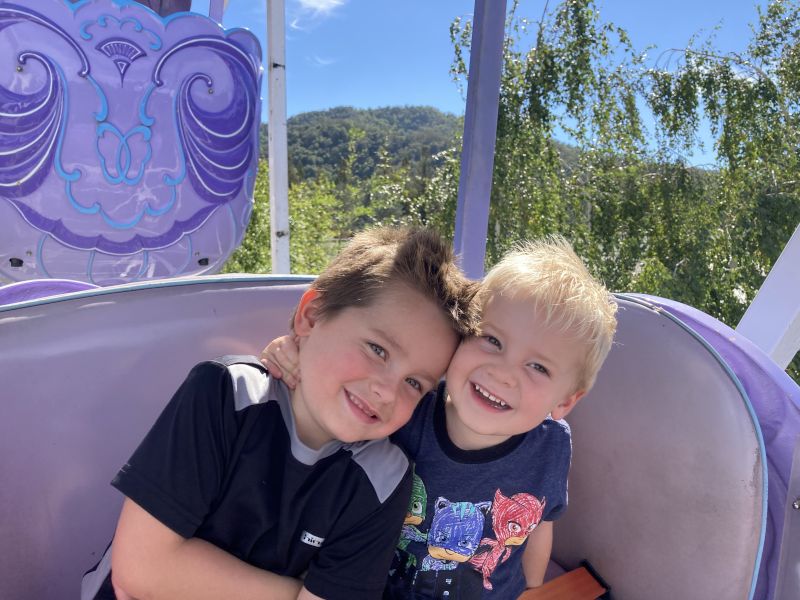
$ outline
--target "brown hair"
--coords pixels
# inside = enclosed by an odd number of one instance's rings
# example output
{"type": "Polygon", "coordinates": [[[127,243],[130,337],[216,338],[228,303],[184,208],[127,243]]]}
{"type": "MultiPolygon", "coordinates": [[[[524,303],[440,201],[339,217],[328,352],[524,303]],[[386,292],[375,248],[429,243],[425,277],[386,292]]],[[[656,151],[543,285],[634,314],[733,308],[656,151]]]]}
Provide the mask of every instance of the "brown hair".
{"type": "Polygon", "coordinates": [[[437,233],[429,229],[377,227],[357,233],[310,286],[319,293],[318,308],[320,318],[329,318],[349,307],[368,307],[389,285],[404,284],[434,302],[443,312],[455,332],[460,336],[473,335],[478,331],[478,308],[475,300],[478,284],[467,279],[455,263],[453,250],[437,233]]]}

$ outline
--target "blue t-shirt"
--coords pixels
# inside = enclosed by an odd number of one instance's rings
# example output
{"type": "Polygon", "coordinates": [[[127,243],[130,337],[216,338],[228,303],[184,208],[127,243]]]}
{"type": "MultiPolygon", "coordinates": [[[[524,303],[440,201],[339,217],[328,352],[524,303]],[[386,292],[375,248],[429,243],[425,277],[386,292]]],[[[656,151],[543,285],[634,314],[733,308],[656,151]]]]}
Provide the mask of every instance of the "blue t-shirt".
{"type": "Polygon", "coordinates": [[[567,504],[567,479],[571,455],[570,429],[565,422],[547,419],[532,431],[515,436],[498,445],[481,450],[465,451],[455,446],[448,437],[445,419],[445,387],[443,383],[436,392],[425,397],[409,423],[393,437],[416,462],[413,493],[385,592],[384,598],[444,599],[453,600],[464,598],[516,599],[526,587],[521,558],[528,535],[541,520],[554,520],[562,514],[567,504]]]}

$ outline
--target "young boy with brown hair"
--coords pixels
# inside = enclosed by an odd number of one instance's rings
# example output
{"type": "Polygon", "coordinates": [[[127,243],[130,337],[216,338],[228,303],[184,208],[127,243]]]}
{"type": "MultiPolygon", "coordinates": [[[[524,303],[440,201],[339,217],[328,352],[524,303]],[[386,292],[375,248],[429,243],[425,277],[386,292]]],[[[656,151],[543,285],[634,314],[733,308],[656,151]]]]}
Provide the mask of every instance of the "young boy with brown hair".
{"type": "MultiPolygon", "coordinates": [[[[481,334],[462,341],[450,364],[444,384],[423,399],[409,423],[392,437],[416,461],[414,491],[385,592],[384,598],[517,598],[525,588],[541,586],[552,548],[552,522],[565,511],[567,503],[567,478],[571,456],[570,429],[563,419],[591,387],[610,348],[616,327],[616,303],[604,286],[594,279],[563,237],[554,237],[521,245],[504,257],[485,277],[479,297],[482,307],[481,334]]],[[[278,338],[262,355],[272,366],[272,370],[302,384],[302,366],[296,362],[291,338],[278,338]]]]}
{"type": "Polygon", "coordinates": [[[411,466],[405,454],[386,437],[407,422],[420,399],[437,385],[461,338],[475,327],[472,299],[476,289],[456,268],[450,248],[434,233],[423,230],[374,229],[356,236],[302,296],[291,323],[299,346],[299,363],[306,377],[293,391],[269,376],[254,357],[227,357],[198,365],[190,373],[134,454],[111,483],[126,496],[111,550],[96,569],[85,577],[82,597],[198,599],[328,598],[332,599],[377,598],[381,594],[406,509],[412,481],[411,466]]]}

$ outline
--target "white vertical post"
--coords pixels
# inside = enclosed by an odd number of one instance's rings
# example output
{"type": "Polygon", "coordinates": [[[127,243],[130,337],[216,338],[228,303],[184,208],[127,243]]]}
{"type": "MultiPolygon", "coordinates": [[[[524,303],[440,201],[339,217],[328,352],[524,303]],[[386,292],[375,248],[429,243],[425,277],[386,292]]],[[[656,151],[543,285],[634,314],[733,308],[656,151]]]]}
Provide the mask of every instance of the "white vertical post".
{"type": "Polygon", "coordinates": [[[284,0],[267,0],[268,88],[268,151],[271,234],[271,260],[273,273],[290,273],[288,190],[288,161],[286,119],[285,36],[285,11],[284,0]]]}
{"type": "Polygon", "coordinates": [[[752,341],[784,370],[800,349],[800,226],[795,231],[760,288],[756,296],[737,326],[736,331],[752,341]]]}

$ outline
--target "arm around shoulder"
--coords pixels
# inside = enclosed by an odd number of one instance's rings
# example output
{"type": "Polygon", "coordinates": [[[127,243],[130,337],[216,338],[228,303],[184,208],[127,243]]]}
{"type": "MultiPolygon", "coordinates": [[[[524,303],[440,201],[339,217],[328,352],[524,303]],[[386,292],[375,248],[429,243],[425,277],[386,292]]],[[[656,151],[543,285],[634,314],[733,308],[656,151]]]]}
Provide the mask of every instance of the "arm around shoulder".
{"type": "Polygon", "coordinates": [[[126,499],[119,520],[112,549],[112,576],[115,589],[140,600],[166,598],[173,600],[188,599],[197,600],[227,598],[262,600],[273,599],[277,600],[301,598],[307,600],[315,598],[302,588],[302,581],[282,576],[256,568],[213,545],[197,538],[186,539],[174,532],[130,499],[126,499]]]}

